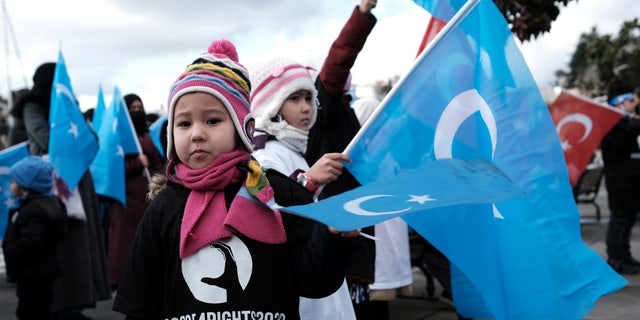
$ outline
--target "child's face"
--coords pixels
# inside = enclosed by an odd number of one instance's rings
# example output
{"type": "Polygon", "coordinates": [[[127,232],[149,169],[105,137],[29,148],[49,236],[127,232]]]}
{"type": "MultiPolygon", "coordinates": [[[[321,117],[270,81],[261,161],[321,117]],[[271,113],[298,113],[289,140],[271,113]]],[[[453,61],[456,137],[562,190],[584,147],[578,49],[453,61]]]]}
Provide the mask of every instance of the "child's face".
{"type": "Polygon", "coordinates": [[[280,109],[280,114],[287,123],[296,128],[301,130],[308,131],[310,122],[314,111],[312,97],[311,93],[306,90],[300,90],[290,95],[285,101],[280,109]]]}
{"type": "Polygon", "coordinates": [[[635,100],[633,99],[625,101],[623,103],[619,104],[619,107],[624,110],[630,113],[635,113],[636,105],[635,100]]]}
{"type": "Polygon", "coordinates": [[[181,162],[193,169],[203,168],[215,160],[218,155],[232,151],[236,148],[236,131],[232,120],[226,108],[219,99],[207,93],[197,92],[186,94],[180,97],[175,106],[173,128],[173,136],[176,153],[181,162]]]}

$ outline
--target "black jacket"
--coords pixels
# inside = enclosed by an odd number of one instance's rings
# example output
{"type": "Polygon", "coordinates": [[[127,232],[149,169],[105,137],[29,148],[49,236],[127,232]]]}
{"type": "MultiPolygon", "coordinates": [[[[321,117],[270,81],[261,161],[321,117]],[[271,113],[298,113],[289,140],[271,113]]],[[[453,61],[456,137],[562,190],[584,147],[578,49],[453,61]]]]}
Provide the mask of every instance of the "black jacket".
{"type": "Polygon", "coordinates": [[[608,202],[610,208],[616,210],[625,209],[640,210],[640,198],[637,193],[640,189],[640,120],[627,118],[623,118],[612,128],[602,141],[601,145],[604,164],[604,172],[605,182],[608,193],[608,202]]]}
{"type": "Polygon", "coordinates": [[[54,278],[60,274],[60,268],[58,260],[58,243],[64,236],[67,229],[66,218],[66,209],[63,203],[54,196],[46,197],[30,197],[24,200],[18,209],[11,209],[4,239],[2,243],[6,267],[7,278],[13,281],[48,279],[54,278]]]}

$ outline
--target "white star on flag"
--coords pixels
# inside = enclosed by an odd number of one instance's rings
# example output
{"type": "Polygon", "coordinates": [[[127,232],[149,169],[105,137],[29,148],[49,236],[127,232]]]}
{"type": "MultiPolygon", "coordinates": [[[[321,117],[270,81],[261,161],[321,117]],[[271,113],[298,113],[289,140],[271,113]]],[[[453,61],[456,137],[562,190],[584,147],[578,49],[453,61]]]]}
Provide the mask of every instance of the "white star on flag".
{"type": "Polygon", "coordinates": [[[70,122],[70,128],[67,132],[73,135],[75,137],[73,138],[78,138],[79,134],[78,132],[78,128],[76,124],[72,122],[70,122]]]}
{"type": "Polygon", "coordinates": [[[118,144],[117,149],[116,155],[121,157],[124,158],[124,151],[121,145],[119,145],[118,144]]]}
{"type": "Polygon", "coordinates": [[[424,195],[420,196],[412,195],[408,195],[412,198],[406,201],[409,202],[416,202],[422,205],[429,201],[436,201],[436,199],[431,198],[430,195],[424,195]]]}

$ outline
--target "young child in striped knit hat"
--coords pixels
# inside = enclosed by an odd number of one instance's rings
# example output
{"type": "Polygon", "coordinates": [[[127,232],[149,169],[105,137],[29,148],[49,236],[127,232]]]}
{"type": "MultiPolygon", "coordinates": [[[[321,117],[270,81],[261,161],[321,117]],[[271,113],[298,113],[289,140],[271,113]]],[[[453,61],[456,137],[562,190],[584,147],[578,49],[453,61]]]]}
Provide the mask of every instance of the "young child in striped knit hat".
{"type": "Polygon", "coordinates": [[[137,231],[112,309],[135,319],[211,319],[233,318],[298,319],[299,294],[317,297],[328,295],[340,286],[351,249],[349,244],[359,231],[340,233],[318,223],[312,223],[295,216],[282,216],[268,207],[274,203],[272,185],[250,154],[252,147],[253,120],[249,112],[250,83],[247,71],[240,63],[234,45],[226,40],[212,42],[207,52],[196,58],[176,80],[169,91],[167,161],[165,179],[155,181],[152,198],[137,231]],[[308,225],[309,234],[302,238],[291,225],[308,225]]]}

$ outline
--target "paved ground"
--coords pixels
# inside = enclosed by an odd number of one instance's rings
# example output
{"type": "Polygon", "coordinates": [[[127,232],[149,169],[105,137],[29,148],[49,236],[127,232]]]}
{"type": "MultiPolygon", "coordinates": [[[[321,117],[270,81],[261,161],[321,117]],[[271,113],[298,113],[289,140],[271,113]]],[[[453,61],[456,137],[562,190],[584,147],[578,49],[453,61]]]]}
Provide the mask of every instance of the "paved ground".
{"type": "MultiPolygon", "coordinates": [[[[432,299],[426,299],[426,281],[424,275],[415,267],[414,272],[413,296],[393,300],[390,305],[392,320],[458,320],[453,307],[444,300],[438,298],[432,299]]],[[[609,296],[603,297],[597,302],[594,308],[584,319],[591,320],[628,320],[640,318],[640,275],[624,276],[630,282],[627,286],[609,296]]],[[[605,249],[604,240],[609,214],[606,203],[606,189],[602,187],[596,202],[600,205],[602,212],[602,219],[599,223],[594,219],[595,213],[594,207],[590,204],[580,204],[579,208],[582,216],[581,230],[584,242],[605,258],[605,249]]],[[[0,320],[15,319],[14,314],[16,300],[13,286],[4,281],[4,270],[0,268],[0,320]]],[[[86,310],[85,314],[96,320],[124,319],[122,315],[111,311],[112,300],[100,301],[96,308],[86,310]]],[[[633,232],[632,249],[634,257],[640,257],[640,221],[633,232]]],[[[436,297],[443,291],[436,282],[436,297]]]]}

